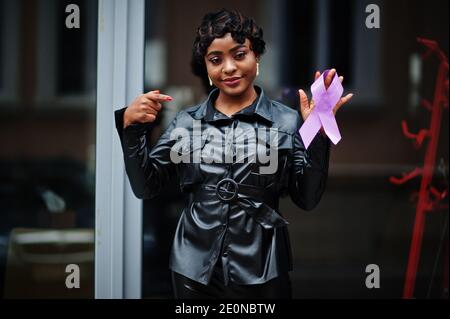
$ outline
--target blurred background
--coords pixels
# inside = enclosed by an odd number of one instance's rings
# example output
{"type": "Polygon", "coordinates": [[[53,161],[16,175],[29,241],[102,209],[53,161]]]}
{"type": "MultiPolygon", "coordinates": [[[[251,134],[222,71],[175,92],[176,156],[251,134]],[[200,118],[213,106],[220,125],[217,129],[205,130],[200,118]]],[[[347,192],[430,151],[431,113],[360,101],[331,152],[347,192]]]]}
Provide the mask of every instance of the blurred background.
{"type": "MultiPolygon", "coordinates": [[[[266,54],[262,56],[257,84],[263,87],[267,95],[294,108],[298,107],[297,89],[309,89],[315,71],[335,67],[344,80],[345,90],[356,96],[336,114],[342,139],[331,151],[328,187],[320,203],[312,212],[300,211],[287,197],[281,201],[280,211],[289,220],[295,270],[291,273],[294,298],[401,298],[404,284],[421,180],[419,176],[402,185],[393,184],[389,179],[423,166],[427,151],[427,138],[419,148],[403,135],[401,123],[405,119],[412,133],[430,127],[431,112],[421,105],[423,99],[433,101],[440,60],[433,54],[424,59],[425,47],[417,42],[417,36],[434,40],[448,57],[448,0],[389,1],[341,0],[226,0],[217,1],[145,0],[144,91],[159,89],[175,98],[164,109],[149,137],[154,142],[178,111],[202,101],[207,93],[201,80],[192,75],[189,64],[195,31],[205,13],[223,8],[236,9],[254,18],[264,31],[266,54]],[[377,264],[381,270],[380,289],[368,289],[365,284],[368,264],[377,264]],[[380,10],[379,28],[368,28],[366,7],[375,3],[380,10]]],[[[95,186],[97,60],[99,2],[92,0],[0,0],[0,296],[4,298],[94,298],[95,186]],[[81,289],[68,289],[64,286],[66,264],[80,265],[81,289]],[[69,29],[64,26],[67,4],[77,4],[80,9],[81,29],[69,29]]],[[[431,184],[440,194],[440,203],[426,216],[415,290],[415,298],[448,298],[448,194],[448,108],[443,105],[431,184]]],[[[143,202],[142,255],[142,298],[171,298],[172,294],[168,261],[170,248],[176,225],[184,204],[184,198],[175,182],[160,197],[143,202]]],[[[124,105],[111,105],[111,113],[124,105]]],[[[446,93],[448,98],[448,75],[447,71],[446,93]]]]}

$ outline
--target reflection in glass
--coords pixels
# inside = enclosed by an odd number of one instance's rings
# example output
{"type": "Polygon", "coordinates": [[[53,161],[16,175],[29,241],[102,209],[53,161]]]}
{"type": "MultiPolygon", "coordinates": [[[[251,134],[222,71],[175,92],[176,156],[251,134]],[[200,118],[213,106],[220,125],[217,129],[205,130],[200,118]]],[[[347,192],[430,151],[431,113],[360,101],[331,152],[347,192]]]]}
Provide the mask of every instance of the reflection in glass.
{"type": "Polygon", "coordinates": [[[0,82],[9,84],[0,88],[0,189],[0,297],[9,298],[94,298],[94,286],[95,126],[95,96],[97,37],[97,1],[70,1],[48,0],[28,1],[0,0],[0,7],[0,82]],[[78,4],[81,15],[81,29],[67,29],[63,21],[66,16],[65,7],[69,3],[78,4]],[[66,267],[71,264],[79,265],[80,289],[69,289],[66,285],[67,274],[66,267]]]}

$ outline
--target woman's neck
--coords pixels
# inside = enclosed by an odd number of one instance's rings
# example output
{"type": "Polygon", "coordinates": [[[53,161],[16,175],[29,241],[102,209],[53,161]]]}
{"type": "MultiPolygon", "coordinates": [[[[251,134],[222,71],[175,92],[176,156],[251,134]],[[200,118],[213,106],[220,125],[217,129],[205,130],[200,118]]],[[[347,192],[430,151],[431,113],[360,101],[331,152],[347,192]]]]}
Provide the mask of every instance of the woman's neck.
{"type": "Polygon", "coordinates": [[[232,96],[224,94],[220,92],[215,102],[216,109],[228,116],[238,112],[242,109],[251,104],[258,96],[256,91],[252,85],[251,89],[247,90],[242,94],[238,96],[232,96]]]}

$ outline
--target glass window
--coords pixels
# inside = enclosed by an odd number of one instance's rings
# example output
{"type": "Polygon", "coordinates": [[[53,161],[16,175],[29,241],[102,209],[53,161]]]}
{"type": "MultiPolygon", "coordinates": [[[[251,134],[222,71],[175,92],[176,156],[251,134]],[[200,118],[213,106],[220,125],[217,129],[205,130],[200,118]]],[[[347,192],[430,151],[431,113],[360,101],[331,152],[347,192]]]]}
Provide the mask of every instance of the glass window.
{"type": "MultiPolygon", "coordinates": [[[[86,56],[83,52],[85,45],[87,28],[83,27],[79,29],[73,28],[57,28],[57,87],[58,94],[78,93],[79,95],[84,89],[84,73],[86,69],[84,68],[86,56]]],[[[87,6],[85,2],[81,0],[76,2],[69,0],[57,1],[57,25],[65,25],[67,14],[64,9],[70,4],[77,4],[80,9],[80,12],[85,13],[87,6]]],[[[85,25],[86,21],[85,14],[82,14],[80,16],[80,25],[85,25]]]]}
{"type": "MultiPolygon", "coordinates": [[[[3,52],[3,48],[4,44],[3,45],[4,39],[4,37],[3,32],[0,32],[0,91],[3,87],[3,76],[2,76],[4,68],[3,64],[4,64],[3,52]]],[[[5,30],[4,11],[5,10],[3,1],[0,4],[0,26],[1,30],[5,30]]]]}
{"type": "Polygon", "coordinates": [[[75,92],[82,95],[95,95],[96,55],[97,50],[96,41],[85,41],[86,34],[97,35],[97,1],[61,1],[50,0],[26,1],[0,0],[0,7],[1,21],[0,41],[0,70],[6,67],[15,80],[17,91],[15,100],[0,100],[0,229],[0,296],[7,298],[94,298],[95,137],[95,100],[77,100],[78,107],[68,109],[58,102],[58,97],[63,94],[75,92]],[[67,30],[64,22],[66,16],[65,5],[69,3],[78,4],[81,12],[81,28],[67,30]],[[4,45],[4,30],[17,35],[14,39],[18,45],[4,45]],[[92,66],[93,81],[86,83],[87,76],[83,72],[92,66]],[[5,20],[5,16],[19,17],[5,20]],[[46,107],[41,107],[44,100],[46,107]]]}

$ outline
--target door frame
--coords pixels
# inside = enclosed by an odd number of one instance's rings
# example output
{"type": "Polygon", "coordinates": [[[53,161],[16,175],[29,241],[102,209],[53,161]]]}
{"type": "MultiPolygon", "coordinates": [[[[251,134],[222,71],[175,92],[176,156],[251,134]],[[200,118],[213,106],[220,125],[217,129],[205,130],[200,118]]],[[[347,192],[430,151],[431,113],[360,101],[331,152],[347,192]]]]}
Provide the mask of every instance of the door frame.
{"type": "Polygon", "coordinates": [[[99,0],[97,68],[96,168],[95,218],[95,298],[108,299],[141,298],[142,256],[142,201],[137,199],[132,192],[124,167],[123,155],[114,121],[114,110],[124,107],[137,95],[143,93],[144,68],[145,0],[99,0]]]}

